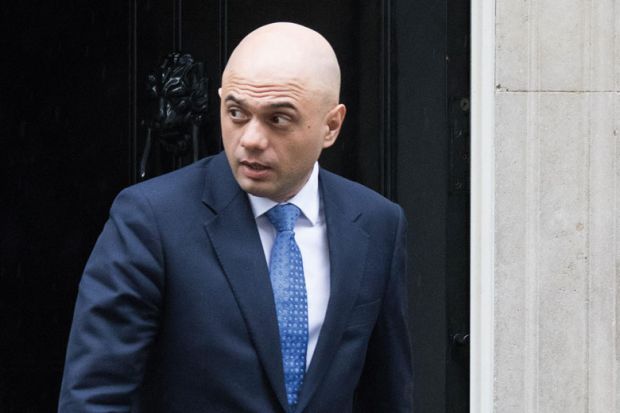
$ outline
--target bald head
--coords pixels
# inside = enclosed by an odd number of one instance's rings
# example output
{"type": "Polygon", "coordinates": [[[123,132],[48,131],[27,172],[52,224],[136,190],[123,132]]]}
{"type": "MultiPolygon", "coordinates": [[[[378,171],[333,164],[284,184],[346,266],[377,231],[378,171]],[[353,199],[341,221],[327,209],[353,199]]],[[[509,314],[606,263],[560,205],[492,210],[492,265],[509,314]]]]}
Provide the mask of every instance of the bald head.
{"type": "Polygon", "coordinates": [[[244,38],[231,55],[222,77],[220,115],[223,145],[232,172],[238,184],[246,193],[280,202],[290,199],[305,185],[323,149],[333,145],[339,134],[346,112],[346,107],[339,102],[340,72],[335,53],[324,37],[310,29],[293,23],[276,23],[259,28],[244,38]]]}
{"type": "Polygon", "coordinates": [[[325,38],[317,32],[306,27],[292,23],[273,23],[259,28],[247,35],[234,50],[223,73],[222,84],[241,78],[250,79],[257,84],[289,81],[324,99],[327,107],[335,105],[339,102],[340,80],[340,70],[336,56],[331,46],[325,38]]]}

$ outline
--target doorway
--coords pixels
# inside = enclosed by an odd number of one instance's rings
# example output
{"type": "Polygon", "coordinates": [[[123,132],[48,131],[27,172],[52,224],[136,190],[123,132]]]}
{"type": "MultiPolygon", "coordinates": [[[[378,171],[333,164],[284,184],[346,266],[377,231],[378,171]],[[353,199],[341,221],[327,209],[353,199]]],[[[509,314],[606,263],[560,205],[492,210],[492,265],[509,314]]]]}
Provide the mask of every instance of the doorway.
{"type": "MultiPolygon", "coordinates": [[[[21,3],[5,2],[0,13],[1,40],[9,58],[0,95],[0,135],[4,148],[1,162],[3,187],[0,256],[0,317],[4,332],[0,341],[0,410],[8,412],[34,412],[55,410],[72,312],[81,271],[106,218],[110,203],[120,189],[136,181],[145,143],[144,123],[151,115],[144,81],[170,51],[181,50],[203,63],[208,82],[209,105],[200,137],[200,157],[220,152],[217,90],[221,73],[231,49],[248,31],[271,21],[295,21],[321,32],[334,46],[343,72],[342,99],[349,109],[344,127],[336,145],[325,152],[320,161],[325,168],[370,187],[402,205],[409,221],[409,294],[416,378],[415,399],[417,412],[469,412],[469,1],[438,0],[315,1],[311,2],[231,0],[177,0],[59,6],[29,0],[21,3]]],[[[168,167],[152,156],[149,171],[162,174],[168,167]]]]}

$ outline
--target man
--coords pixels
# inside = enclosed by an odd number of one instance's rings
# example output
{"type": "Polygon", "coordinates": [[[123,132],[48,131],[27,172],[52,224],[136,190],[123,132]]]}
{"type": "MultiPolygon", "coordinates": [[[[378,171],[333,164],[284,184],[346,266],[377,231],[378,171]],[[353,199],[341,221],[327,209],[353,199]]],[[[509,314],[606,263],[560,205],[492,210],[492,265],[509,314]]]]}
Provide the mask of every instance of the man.
{"type": "Polygon", "coordinates": [[[296,24],[278,23],[261,27],[247,36],[234,51],[221,78],[221,123],[225,153],[208,158],[180,170],[122,190],[112,206],[110,216],[85,269],[80,286],[69,344],[59,407],[60,412],[348,412],[352,411],[411,412],[412,368],[406,318],[405,247],[405,220],[401,209],[370,190],[318,168],[317,160],[322,150],[334,144],[346,114],[345,106],[339,103],[340,73],[336,57],[329,43],[316,32],[296,24]]]}

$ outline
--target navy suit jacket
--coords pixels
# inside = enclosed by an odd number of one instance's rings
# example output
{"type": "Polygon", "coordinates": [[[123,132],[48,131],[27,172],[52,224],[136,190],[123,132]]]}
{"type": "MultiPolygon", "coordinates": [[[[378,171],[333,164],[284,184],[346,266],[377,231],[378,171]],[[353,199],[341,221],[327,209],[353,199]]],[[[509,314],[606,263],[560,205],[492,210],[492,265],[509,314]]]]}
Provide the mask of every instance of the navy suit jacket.
{"type": "MultiPolygon", "coordinates": [[[[267,266],[249,200],[234,179],[223,153],[166,175],[126,188],[114,200],[109,218],[87,264],[80,285],[69,342],[59,404],[59,412],[249,412],[264,413],[285,411],[286,399],[275,307],[267,266]]],[[[320,169],[319,180],[327,227],[331,273],[331,297],[316,349],[306,375],[296,412],[412,412],[412,365],[407,324],[407,294],[405,260],[405,219],[401,208],[366,188],[320,169]]]]}

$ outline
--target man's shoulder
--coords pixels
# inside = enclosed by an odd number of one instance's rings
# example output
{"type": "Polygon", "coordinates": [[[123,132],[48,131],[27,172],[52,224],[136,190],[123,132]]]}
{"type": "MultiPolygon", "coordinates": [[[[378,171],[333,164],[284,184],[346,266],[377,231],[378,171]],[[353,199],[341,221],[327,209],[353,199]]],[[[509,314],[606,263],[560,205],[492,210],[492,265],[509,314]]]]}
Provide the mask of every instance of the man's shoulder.
{"type": "Polygon", "coordinates": [[[361,184],[321,168],[319,177],[324,189],[324,196],[335,197],[347,208],[358,209],[366,213],[376,212],[382,215],[386,213],[397,213],[401,209],[397,204],[375,191],[361,184]]]}
{"type": "Polygon", "coordinates": [[[138,193],[152,201],[165,200],[174,200],[178,201],[193,197],[200,197],[206,183],[206,169],[216,156],[210,156],[179,169],[148,179],[125,188],[122,192],[129,193],[138,193]]]}

